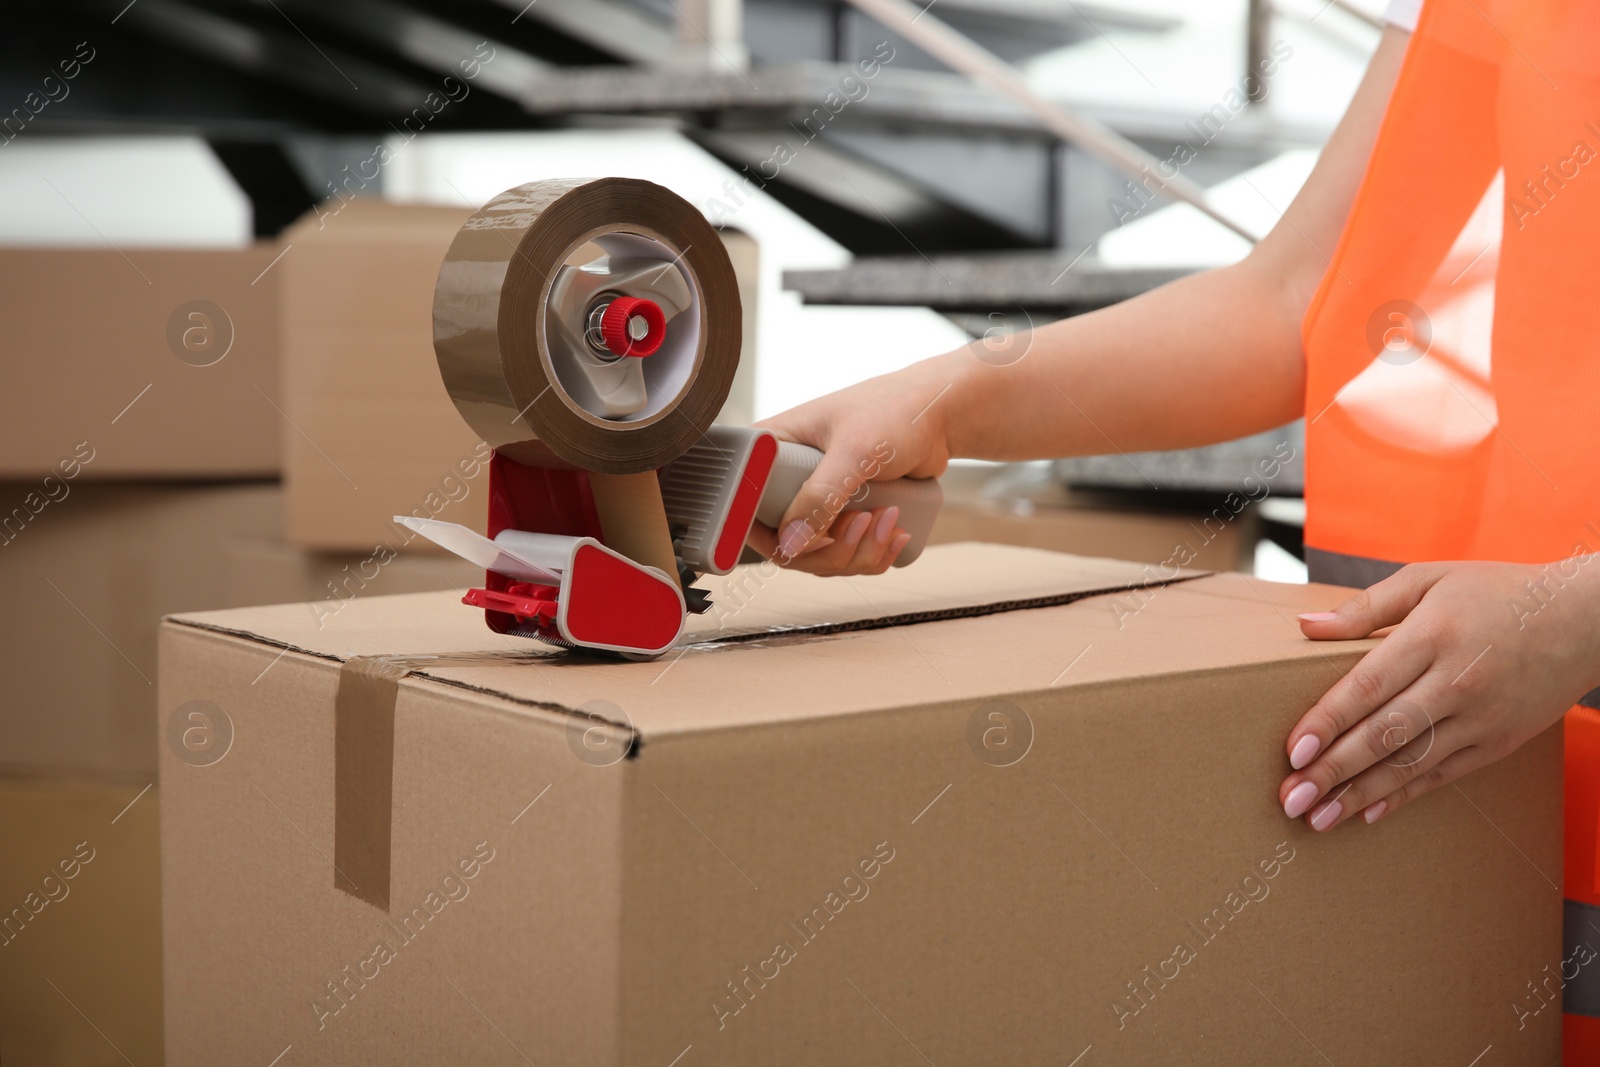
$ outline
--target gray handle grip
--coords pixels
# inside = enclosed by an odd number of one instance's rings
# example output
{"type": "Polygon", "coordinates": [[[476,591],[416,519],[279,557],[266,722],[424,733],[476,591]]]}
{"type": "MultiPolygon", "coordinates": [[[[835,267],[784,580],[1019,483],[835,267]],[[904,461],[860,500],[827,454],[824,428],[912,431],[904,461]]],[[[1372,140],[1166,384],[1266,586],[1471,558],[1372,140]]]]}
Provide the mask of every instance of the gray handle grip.
{"type": "MultiPolygon", "coordinates": [[[[896,506],[901,509],[897,524],[912,536],[896,560],[895,566],[903,566],[914,561],[925,547],[943,502],[942,487],[937,479],[899,479],[863,482],[842,510],[870,510],[874,508],[896,506]]],[[[808,446],[780,441],[777,455],[756,512],[757,520],[770,527],[776,527],[806,480],[815,471],[824,453],[808,446]]]]}

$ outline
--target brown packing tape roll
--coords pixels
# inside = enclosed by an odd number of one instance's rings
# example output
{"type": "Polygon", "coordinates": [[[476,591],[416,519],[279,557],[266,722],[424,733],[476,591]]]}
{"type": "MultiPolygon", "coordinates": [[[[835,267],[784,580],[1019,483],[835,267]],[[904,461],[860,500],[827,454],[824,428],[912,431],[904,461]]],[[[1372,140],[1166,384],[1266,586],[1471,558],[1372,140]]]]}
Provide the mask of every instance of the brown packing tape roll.
{"type": "Polygon", "coordinates": [[[682,454],[703,435],[727,397],[740,355],[742,315],[734,272],[718,234],[694,206],[660,185],[630,178],[536,181],[500,193],[469,219],[455,238],[439,271],[434,306],[435,348],[444,382],[461,415],[484,440],[517,461],[536,465],[573,467],[604,474],[631,474],[658,468],[682,454]],[[596,273],[577,269],[606,261],[633,284],[615,286],[620,295],[665,292],[684,306],[668,319],[663,348],[636,363],[643,372],[645,402],[603,411],[573,376],[572,361],[589,357],[580,344],[563,345],[600,295],[584,303],[596,273]]]}

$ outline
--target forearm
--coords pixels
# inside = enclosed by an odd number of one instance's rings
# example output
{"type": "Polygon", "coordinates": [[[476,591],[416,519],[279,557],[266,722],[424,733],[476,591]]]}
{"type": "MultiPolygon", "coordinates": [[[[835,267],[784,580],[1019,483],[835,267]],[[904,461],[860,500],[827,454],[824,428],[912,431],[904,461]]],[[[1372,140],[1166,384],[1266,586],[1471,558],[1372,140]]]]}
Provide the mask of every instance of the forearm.
{"type": "Polygon", "coordinates": [[[1295,296],[1254,256],[1236,265],[1193,275],[1113,307],[1058,322],[1035,331],[1025,356],[1007,365],[993,365],[980,358],[981,346],[958,350],[913,369],[925,390],[942,378],[953,384],[938,404],[952,455],[1005,460],[1187,447],[1226,440],[1283,424],[1299,416],[1303,405],[1304,371],[1295,296]]]}
{"type": "Polygon", "coordinates": [[[1229,439],[1285,423],[1302,414],[1305,371],[1299,327],[1330,258],[1358,187],[1409,37],[1393,27],[1386,30],[1360,87],[1307,182],[1272,232],[1241,263],[1191,276],[1113,307],[1062,321],[1036,331],[1026,355],[1004,367],[984,363],[970,347],[914,367],[907,384],[933,393],[951,384],[934,409],[943,424],[951,455],[1007,460],[1194,446],[1229,439]]]}
{"type": "Polygon", "coordinates": [[[860,517],[834,529],[842,489],[861,478],[936,477],[954,456],[1008,460],[1185,447],[1228,439],[1288,422],[1301,413],[1305,375],[1299,325],[1326,268],[1357,188],[1405,47],[1405,34],[1388,30],[1354,99],[1307,181],[1278,224],[1240,264],[1194,275],[1117,306],[1049,325],[1013,342],[1025,347],[1019,358],[970,346],[800,405],[763,423],[786,439],[817,447],[824,455],[775,530],[763,531],[759,549],[794,563],[831,528],[828,544],[798,564],[819,573],[860,573],[890,565],[892,554],[859,559],[860,517]]]}

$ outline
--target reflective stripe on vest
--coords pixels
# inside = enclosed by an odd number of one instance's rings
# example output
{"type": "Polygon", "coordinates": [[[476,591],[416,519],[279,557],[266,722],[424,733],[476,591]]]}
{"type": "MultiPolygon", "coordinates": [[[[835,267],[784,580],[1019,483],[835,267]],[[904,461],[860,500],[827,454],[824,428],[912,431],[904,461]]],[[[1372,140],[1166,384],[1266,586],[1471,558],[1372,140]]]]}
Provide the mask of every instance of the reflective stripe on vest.
{"type": "Polygon", "coordinates": [[[1596,946],[1600,946],[1600,907],[1568,899],[1564,901],[1563,959],[1560,974],[1564,1013],[1600,1017],[1600,958],[1596,946]]]}

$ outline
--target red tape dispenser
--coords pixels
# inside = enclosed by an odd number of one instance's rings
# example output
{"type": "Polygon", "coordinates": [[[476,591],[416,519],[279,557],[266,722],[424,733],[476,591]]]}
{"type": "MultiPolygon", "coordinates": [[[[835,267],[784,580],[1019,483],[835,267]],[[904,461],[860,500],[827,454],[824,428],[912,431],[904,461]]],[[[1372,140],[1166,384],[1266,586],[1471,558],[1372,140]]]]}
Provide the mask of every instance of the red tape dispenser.
{"type": "MultiPolygon", "coordinates": [[[[499,194],[465,222],[442,263],[434,293],[434,342],[442,378],[461,416],[495,451],[489,470],[488,537],[458,524],[401,515],[397,521],[486,570],[485,588],[469,590],[464,603],[481,608],[494,631],[635,658],[657,657],[680,639],[687,614],[707,611],[710,594],[693,586],[702,574],[727,575],[739,561],[753,521],[776,524],[822,454],[762,430],[714,424],[738,365],[742,316],[733,269],[716,231],[688,201],[647,180],[603,178],[532,182],[499,194]]],[[[896,565],[916,559],[943,501],[936,479],[867,482],[849,507],[900,506],[900,525],[913,535],[896,565]]]]}

